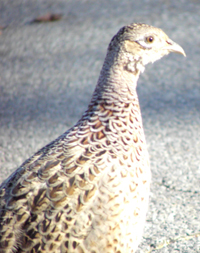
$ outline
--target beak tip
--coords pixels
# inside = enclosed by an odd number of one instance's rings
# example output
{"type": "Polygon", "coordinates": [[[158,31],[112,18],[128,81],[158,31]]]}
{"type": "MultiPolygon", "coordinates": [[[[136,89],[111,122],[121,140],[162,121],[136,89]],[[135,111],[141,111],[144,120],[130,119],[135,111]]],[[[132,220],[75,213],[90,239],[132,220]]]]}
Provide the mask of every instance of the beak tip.
{"type": "Polygon", "coordinates": [[[168,45],[170,45],[169,50],[169,51],[183,55],[185,58],[186,56],[185,52],[182,47],[173,41],[171,40],[167,41],[168,45]]]}
{"type": "Polygon", "coordinates": [[[180,47],[179,50],[175,51],[178,53],[184,56],[185,58],[186,56],[186,54],[182,47],[178,46],[180,47]]]}
{"type": "Polygon", "coordinates": [[[176,44],[175,48],[172,48],[172,52],[180,54],[184,56],[185,58],[186,56],[185,52],[182,47],[177,44],[176,44]]]}

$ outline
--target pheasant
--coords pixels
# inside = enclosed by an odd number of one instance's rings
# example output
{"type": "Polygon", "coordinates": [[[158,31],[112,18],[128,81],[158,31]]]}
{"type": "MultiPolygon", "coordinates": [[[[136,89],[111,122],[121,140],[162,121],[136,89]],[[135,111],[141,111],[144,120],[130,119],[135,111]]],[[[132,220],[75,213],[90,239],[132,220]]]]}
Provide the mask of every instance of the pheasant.
{"type": "Polygon", "coordinates": [[[179,53],[185,56],[184,50],[174,42],[160,29],[144,24],[137,23],[122,27],[112,39],[108,47],[107,54],[94,92],[89,106],[81,118],[74,126],[23,163],[0,187],[0,253],[45,253],[116,253],[135,252],[141,239],[148,205],[151,175],[149,161],[136,89],[138,77],[144,70],[144,65],[157,60],[171,52],[179,53]]]}

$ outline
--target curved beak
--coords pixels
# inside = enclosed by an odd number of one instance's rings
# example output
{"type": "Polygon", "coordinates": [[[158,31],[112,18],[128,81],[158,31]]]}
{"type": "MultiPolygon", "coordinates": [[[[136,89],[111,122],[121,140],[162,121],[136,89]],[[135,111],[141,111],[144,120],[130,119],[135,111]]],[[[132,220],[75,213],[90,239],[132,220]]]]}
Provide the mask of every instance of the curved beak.
{"type": "Polygon", "coordinates": [[[186,55],[182,47],[170,39],[167,39],[166,42],[167,44],[166,49],[170,51],[168,52],[172,52],[181,54],[186,57],[186,55]]]}

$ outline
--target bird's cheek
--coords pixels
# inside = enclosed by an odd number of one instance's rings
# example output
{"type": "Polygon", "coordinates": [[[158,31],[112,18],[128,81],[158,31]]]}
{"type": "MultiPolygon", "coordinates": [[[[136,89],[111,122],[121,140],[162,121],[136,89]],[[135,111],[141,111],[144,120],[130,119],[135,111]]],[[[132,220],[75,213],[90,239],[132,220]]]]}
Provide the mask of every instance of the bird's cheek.
{"type": "Polygon", "coordinates": [[[147,50],[143,56],[142,55],[143,63],[144,66],[151,62],[152,59],[149,54],[149,50],[148,52],[147,50]]]}

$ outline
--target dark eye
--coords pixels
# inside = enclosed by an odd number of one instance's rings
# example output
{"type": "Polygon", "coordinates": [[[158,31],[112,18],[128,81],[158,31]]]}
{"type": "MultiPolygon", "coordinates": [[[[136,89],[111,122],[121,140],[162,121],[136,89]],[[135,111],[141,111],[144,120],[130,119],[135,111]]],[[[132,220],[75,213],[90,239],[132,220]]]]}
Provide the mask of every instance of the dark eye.
{"type": "Polygon", "coordinates": [[[150,36],[146,37],[146,42],[148,43],[152,43],[154,41],[154,37],[153,36],[150,36]]]}

